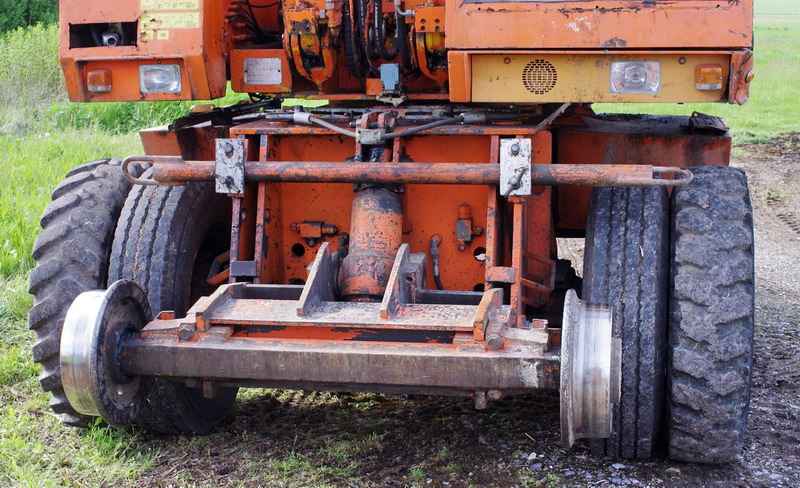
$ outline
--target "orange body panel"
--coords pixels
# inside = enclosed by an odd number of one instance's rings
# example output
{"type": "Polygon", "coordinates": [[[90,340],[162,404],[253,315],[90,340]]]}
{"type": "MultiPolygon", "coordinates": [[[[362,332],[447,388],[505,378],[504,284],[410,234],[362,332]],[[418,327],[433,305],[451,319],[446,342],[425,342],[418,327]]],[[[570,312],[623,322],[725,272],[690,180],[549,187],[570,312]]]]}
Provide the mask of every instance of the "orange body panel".
{"type": "MultiPolygon", "coordinates": [[[[752,0],[718,3],[706,0],[681,0],[638,2],[615,0],[577,1],[505,1],[407,0],[402,7],[414,14],[398,23],[392,2],[381,1],[386,39],[349,39],[353,15],[345,15],[340,3],[289,1],[254,10],[251,18],[242,13],[244,4],[234,0],[139,0],[134,2],[79,0],[61,3],[61,37],[60,54],[70,98],[77,101],[178,100],[223,97],[229,78],[235,91],[286,94],[343,101],[380,100],[400,94],[408,100],[448,100],[452,102],[533,103],[642,101],[643,95],[613,97],[608,93],[606,67],[591,69],[591,60],[568,57],[582,53],[594,55],[601,64],[628,55],[660,56],[672,52],[723,56],[723,87],[712,93],[696,89],[693,82],[665,71],[665,102],[714,101],[744,103],[748,90],[747,74],[752,67],[752,0]],[[535,97],[519,91],[522,67],[509,66],[500,87],[480,90],[480,96],[473,96],[473,83],[481,83],[503,65],[485,65],[491,54],[520,58],[538,53],[565,56],[557,59],[578,89],[583,79],[595,79],[592,88],[575,93],[557,86],[551,95],[535,97]],[[138,68],[140,64],[179,64],[183,86],[178,93],[140,93],[138,68]],[[88,92],[85,79],[89,69],[110,69],[113,84],[111,91],[88,92]],[[104,29],[120,29],[124,34],[120,44],[101,46],[99,38],[104,29]],[[400,71],[386,78],[400,80],[396,87],[383,87],[383,69],[400,71]],[[365,56],[363,42],[372,42],[372,52],[365,56]],[[253,33],[254,22],[260,34],[253,33]]],[[[671,71],[694,70],[693,60],[685,66],[673,67],[671,71]]],[[[363,22],[376,14],[370,11],[363,22]]]]}
{"type": "MultiPolygon", "coordinates": [[[[428,252],[431,235],[438,233],[444,237],[441,256],[443,273],[442,280],[446,288],[470,290],[483,282],[483,262],[476,260],[473,254],[477,247],[485,246],[483,238],[478,236],[465,251],[457,251],[456,222],[460,205],[465,203],[473,209],[474,226],[485,227],[485,204],[488,187],[470,186],[407,185],[403,197],[406,204],[404,211],[405,232],[402,241],[410,244],[412,252],[428,252]]],[[[297,230],[291,229],[291,224],[308,220],[334,225],[342,232],[350,232],[353,185],[344,183],[268,183],[268,205],[276,238],[271,239],[270,269],[281,270],[269,278],[275,283],[294,282],[306,279],[306,269],[314,259],[319,242],[312,249],[301,237],[297,230]]],[[[427,161],[484,162],[488,159],[488,138],[470,137],[428,137],[409,140],[406,153],[413,160],[427,161]]],[[[344,161],[352,155],[352,142],[333,136],[293,136],[281,138],[274,136],[268,159],[301,161],[338,160],[344,161]]],[[[334,247],[338,247],[337,237],[325,237],[334,247]]],[[[428,282],[433,283],[433,271],[429,269],[428,282]]]]}
{"type": "MultiPolygon", "coordinates": [[[[558,163],[565,164],[580,162],[586,164],[648,164],[660,166],[688,167],[709,165],[728,166],[732,141],[729,135],[693,134],[683,130],[676,124],[659,124],[655,117],[650,124],[647,120],[621,120],[601,121],[590,118],[584,118],[587,127],[565,127],[558,130],[557,145],[558,163]]],[[[580,234],[585,228],[591,187],[565,186],[557,189],[557,227],[567,235],[580,234]]]]}
{"type": "Polygon", "coordinates": [[[74,101],[163,100],[209,99],[223,96],[226,88],[226,60],[223,54],[223,29],[222,16],[223,2],[211,0],[194,0],[184,3],[197,5],[192,8],[176,9],[170,5],[177,2],[159,2],[155,0],[99,2],[92,0],[60,1],[60,58],[70,99],[74,101]],[[183,82],[180,93],[168,94],[142,94],[139,89],[138,65],[176,63],[180,65],[183,82]],[[134,23],[135,45],[81,47],[80,37],[75,33],[76,26],[106,23],[134,23]],[[91,93],[86,90],[85,73],[92,68],[107,68],[112,70],[113,89],[106,93],[91,93]],[[155,8],[146,9],[151,3],[155,8]]]}
{"type": "Polygon", "coordinates": [[[646,2],[595,0],[588,1],[520,2],[460,0],[447,0],[447,48],[453,50],[480,49],[649,49],[657,50],[668,48],[752,48],[752,0],[725,1],[681,0],[646,2]]]}

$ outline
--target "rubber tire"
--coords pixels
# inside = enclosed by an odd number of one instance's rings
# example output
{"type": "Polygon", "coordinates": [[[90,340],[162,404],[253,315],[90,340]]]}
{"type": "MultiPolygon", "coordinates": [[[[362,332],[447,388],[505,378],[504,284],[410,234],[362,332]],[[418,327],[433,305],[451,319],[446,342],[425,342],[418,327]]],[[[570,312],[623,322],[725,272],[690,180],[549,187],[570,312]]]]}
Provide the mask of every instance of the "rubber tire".
{"type": "MultiPolygon", "coordinates": [[[[191,183],[184,186],[135,186],[126,200],[113,243],[108,280],[127,279],[135,281],[146,293],[153,312],[172,310],[182,317],[198,295],[192,284],[193,275],[201,274],[201,283],[206,280],[203,271],[193,269],[207,235],[219,235],[228,240],[230,233],[231,206],[229,197],[215,193],[212,183],[191,183]]],[[[135,423],[148,430],[168,434],[205,434],[213,430],[232,408],[238,388],[220,388],[213,399],[205,398],[199,388],[188,388],[184,383],[162,378],[152,378],[145,381],[145,402],[135,423]]],[[[218,246],[220,251],[226,250],[229,246],[227,242],[218,246]]],[[[207,295],[213,289],[202,292],[207,295]]]]}
{"type": "Polygon", "coordinates": [[[614,406],[610,439],[590,441],[594,454],[622,458],[648,458],[654,450],[662,426],[663,408],[668,280],[668,261],[669,201],[665,188],[594,188],[591,195],[587,228],[582,297],[590,302],[610,304],[613,308],[613,336],[622,338],[622,372],[621,401],[614,406]]]}
{"type": "Polygon", "coordinates": [[[754,323],[754,245],[753,218],[746,177],[743,171],[728,167],[693,167],[694,180],[687,186],[675,189],[672,198],[672,250],[669,326],[668,397],[668,420],[669,456],[676,460],[707,463],[723,463],[733,460],[742,450],[748,415],[751,388],[754,323]]]}
{"type": "Polygon", "coordinates": [[[76,412],[70,405],[63,390],[59,358],[62,326],[67,310],[77,295],[85,291],[105,288],[110,253],[118,217],[130,188],[128,181],[123,177],[118,160],[103,159],[90,162],[72,169],[56,187],[52,194],[52,201],[46,208],[41,219],[42,232],[36,238],[32,253],[36,265],[29,275],[29,293],[33,295],[33,306],[28,315],[29,327],[36,332],[36,341],[32,351],[34,361],[41,364],[42,370],[39,380],[43,389],[51,393],[50,406],[65,424],[85,427],[93,419],[76,412]]]}

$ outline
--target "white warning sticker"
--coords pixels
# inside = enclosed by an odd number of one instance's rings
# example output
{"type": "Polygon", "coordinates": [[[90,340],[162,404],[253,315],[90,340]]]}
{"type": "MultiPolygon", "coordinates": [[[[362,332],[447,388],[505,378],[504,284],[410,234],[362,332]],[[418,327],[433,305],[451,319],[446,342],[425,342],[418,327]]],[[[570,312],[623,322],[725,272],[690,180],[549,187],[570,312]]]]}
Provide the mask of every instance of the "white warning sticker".
{"type": "Polygon", "coordinates": [[[186,13],[145,13],[140,18],[140,29],[163,29],[186,28],[199,28],[200,25],[199,12],[188,12],[186,13]]]}
{"type": "Polygon", "coordinates": [[[199,0],[141,0],[141,10],[146,11],[182,10],[199,10],[199,0]]]}
{"type": "Polygon", "coordinates": [[[244,65],[244,83],[247,85],[282,85],[281,59],[277,58],[246,58],[244,65]]]}

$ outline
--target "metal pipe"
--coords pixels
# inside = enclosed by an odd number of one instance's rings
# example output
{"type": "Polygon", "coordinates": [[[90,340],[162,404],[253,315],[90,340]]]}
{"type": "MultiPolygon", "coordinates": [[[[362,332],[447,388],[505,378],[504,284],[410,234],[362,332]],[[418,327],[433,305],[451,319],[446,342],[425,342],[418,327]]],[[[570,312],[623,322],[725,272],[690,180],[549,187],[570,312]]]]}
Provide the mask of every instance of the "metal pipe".
{"type": "MultiPolygon", "coordinates": [[[[356,183],[381,184],[449,184],[498,185],[500,181],[500,168],[498,164],[478,163],[401,163],[345,162],[247,161],[245,165],[245,177],[248,181],[356,183]]],[[[533,185],[624,186],[684,186],[692,180],[692,171],[681,168],[640,165],[533,164],[530,170],[533,185]],[[676,179],[660,179],[668,175],[676,179]]],[[[136,184],[180,184],[192,181],[214,181],[215,161],[184,161],[178,157],[136,156],[127,158],[123,162],[123,171],[128,180],[136,184]],[[153,164],[152,180],[136,178],[128,172],[128,167],[133,161],[153,164]]]]}

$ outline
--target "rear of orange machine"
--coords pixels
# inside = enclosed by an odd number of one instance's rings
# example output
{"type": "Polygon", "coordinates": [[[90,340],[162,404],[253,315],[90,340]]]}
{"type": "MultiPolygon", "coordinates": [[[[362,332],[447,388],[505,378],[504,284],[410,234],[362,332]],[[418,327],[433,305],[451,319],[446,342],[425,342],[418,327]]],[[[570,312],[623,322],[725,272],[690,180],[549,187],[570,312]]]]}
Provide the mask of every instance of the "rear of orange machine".
{"type": "Polygon", "coordinates": [[[42,386],[53,394],[52,406],[69,424],[84,425],[94,415],[117,427],[135,423],[157,432],[206,433],[225,416],[242,386],[471,396],[478,409],[503,396],[543,389],[560,390],[562,442],[566,448],[585,438],[597,453],[626,458],[650,456],[665,431],[671,457],[689,461],[726,462],[740,452],[748,412],[753,323],[753,218],[744,174],[729,167],[730,138],[723,120],[696,112],[689,117],[597,115],[590,107],[594,102],[746,102],[752,78],[752,1],[673,0],[669,1],[241,0],[141,0],[133,2],[85,0],[61,3],[61,61],[73,101],[200,100],[222,97],[228,89],[250,95],[250,101],[223,108],[200,105],[168,126],[141,131],[146,155],[96,161],[75,168],[55,191],[34,250],[32,327],[39,334],[33,357],[43,365],[42,386]],[[583,265],[559,257],[560,237],[584,249],[583,265]],[[288,98],[329,101],[326,106],[282,108],[288,98]]]}

